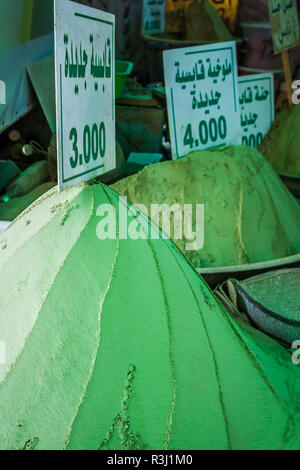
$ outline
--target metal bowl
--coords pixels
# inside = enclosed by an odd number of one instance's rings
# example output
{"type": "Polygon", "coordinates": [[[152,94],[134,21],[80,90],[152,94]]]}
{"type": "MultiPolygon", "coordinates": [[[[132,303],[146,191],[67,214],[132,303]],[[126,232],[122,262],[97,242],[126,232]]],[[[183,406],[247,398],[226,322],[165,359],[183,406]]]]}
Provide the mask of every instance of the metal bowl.
{"type": "Polygon", "coordinates": [[[197,272],[202,275],[211,288],[215,288],[219,284],[227,279],[232,278],[239,280],[243,280],[248,278],[268,271],[273,269],[280,268],[300,267],[300,254],[294,255],[274,260],[243,265],[219,267],[217,268],[205,268],[197,269],[197,272]]]}

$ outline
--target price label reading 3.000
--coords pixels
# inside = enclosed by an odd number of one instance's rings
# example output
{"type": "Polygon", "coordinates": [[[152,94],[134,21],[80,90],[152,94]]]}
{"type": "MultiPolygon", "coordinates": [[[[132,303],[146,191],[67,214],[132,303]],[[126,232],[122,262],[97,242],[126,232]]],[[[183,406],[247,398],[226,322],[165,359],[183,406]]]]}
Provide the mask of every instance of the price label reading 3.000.
{"type": "Polygon", "coordinates": [[[58,160],[59,189],[64,190],[71,186],[91,179],[114,169],[116,162],[115,129],[115,20],[114,16],[104,12],[72,2],[63,0],[55,0],[55,19],[56,95],[57,119],[58,160]]]}
{"type": "Polygon", "coordinates": [[[105,125],[103,121],[99,126],[95,124],[90,128],[89,124],[84,127],[82,143],[83,152],[80,152],[78,145],[78,133],[76,128],[72,128],[70,132],[70,139],[73,145],[73,156],[71,156],[70,161],[71,168],[74,169],[79,165],[87,164],[90,162],[91,158],[95,161],[105,158],[106,142],[105,125]]]}

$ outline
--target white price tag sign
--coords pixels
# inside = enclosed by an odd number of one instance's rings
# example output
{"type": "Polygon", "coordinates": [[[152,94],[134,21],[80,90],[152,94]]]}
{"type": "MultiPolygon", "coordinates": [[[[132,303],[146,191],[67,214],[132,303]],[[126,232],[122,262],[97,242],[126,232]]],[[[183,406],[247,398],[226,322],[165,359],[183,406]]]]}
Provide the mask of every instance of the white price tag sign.
{"type": "Polygon", "coordinates": [[[244,76],[239,77],[239,97],[241,117],[242,137],[242,145],[248,146],[256,148],[261,144],[271,125],[274,120],[274,80],[272,72],[263,74],[244,76]]]}
{"type": "Polygon", "coordinates": [[[154,34],[164,32],[165,28],[165,15],[166,7],[165,0],[143,0],[143,34],[154,34]]]}
{"type": "Polygon", "coordinates": [[[234,42],[214,44],[164,51],[164,66],[168,111],[169,125],[173,159],[181,157],[194,150],[200,150],[225,145],[240,145],[241,139],[240,116],[238,94],[236,47],[234,42]]]}
{"type": "Polygon", "coordinates": [[[69,187],[88,180],[114,169],[116,165],[115,134],[115,16],[110,14],[66,0],[55,0],[55,47],[56,81],[57,134],[58,150],[58,172],[59,190],[63,190],[69,187]]]}

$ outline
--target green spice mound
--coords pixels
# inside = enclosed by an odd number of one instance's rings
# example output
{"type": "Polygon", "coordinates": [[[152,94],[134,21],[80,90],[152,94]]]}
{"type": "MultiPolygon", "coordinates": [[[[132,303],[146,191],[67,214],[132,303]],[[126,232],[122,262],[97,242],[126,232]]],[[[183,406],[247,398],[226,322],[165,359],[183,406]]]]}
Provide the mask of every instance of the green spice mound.
{"type": "MultiPolygon", "coordinates": [[[[257,151],[248,147],[237,146],[192,153],[182,159],[160,163],[146,167],[142,171],[115,184],[113,188],[122,196],[127,196],[131,204],[144,204],[150,217],[152,212],[151,204],[179,204],[182,209],[185,204],[193,204],[193,217],[190,223],[187,218],[184,228],[184,217],[182,223],[183,239],[175,239],[179,234],[175,232],[174,211],[171,212],[170,236],[195,268],[209,268],[242,265],[286,257],[300,252],[300,211],[298,205],[264,157],[257,151]],[[186,249],[192,237],[184,235],[203,230],[203,224],[196,223],[196,204],[204,204],[204,246],[198,250],[196,242],[194,250],[186,249]]],[[[161,225],[163,218],[153,220],[161,225]]],[[[176,216],[177,224],[181,222],[176,216]]]]}
{"type": "MultiPolygon", "coordinates": [[[[200,277],[194,271],[171,242],[162,240],[128,239],[98,239],[100,215],[105,203],[114,208],[119,220],[120,200],[113,191],[99,184],[75,187],[61,194],[54,188],[23,213],[0,237],[0,330],[1,334],[0,395],[1,418],[0,423],[0,449],[253,449],[300,449],[299,395],[300,391],[299,369],[292,364],[290,353],[272,340],[229,316],[200,277]]],[[[143,216],[138,216],[140,228],[146,230],[152,223],[143,216]]],[[[130,224],[138,220],[134,215],[130,224]]]]}
{"type": "Polygon", "coordinates": [[[194,0],[187,8],[185,12],[185,18],[184,39],[187,41],[213,42],[226,41],[234,40],[215,8],[206,0],[198,1],[200,0],[194,0]]]}
{"type": "Polygon", "coordinates": [[[276,118],[272,125],[259,150],[269,161],[276,171],[280,173],[300,176],[300,134],[299,130],[300,122],[300,106],[295,105],[291,108],[287,107],[283,107],[281,111],[277,114],[276,118]]]}
{"type": "Polygon", "coordinates": [[[182,39],[186,41],[205,43],[222,41],[220,42],[231,41],[234,39],[220,16],[214,7],[210,4],[208,0],[192,0],[194,1],[181,2],[181,5],[173,5],[170,10],[166,12],[166,18],[165,33],[161,36],[173,38],[182,39]]]}

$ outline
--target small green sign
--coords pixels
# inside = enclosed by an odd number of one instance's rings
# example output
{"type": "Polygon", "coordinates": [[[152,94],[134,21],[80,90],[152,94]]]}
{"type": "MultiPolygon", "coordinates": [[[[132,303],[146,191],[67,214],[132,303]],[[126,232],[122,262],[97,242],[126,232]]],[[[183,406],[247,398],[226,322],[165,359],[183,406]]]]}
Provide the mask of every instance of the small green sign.
{"type": "Polygon", "coordinates": [[[142,29],[144,34],[154,34],[164,32],[165,28],[165,16],[166,4],[165,0],[143,0],[143,27],[142,29]]]}
{"type": "Polygon", "coordinates": [[[276,55],[295,46],[299,43],[300,36],[299,31],[299,23],[297,1],[295,0],[268,0],[270,21],[272,32],[274,51],[276,55]]]}

